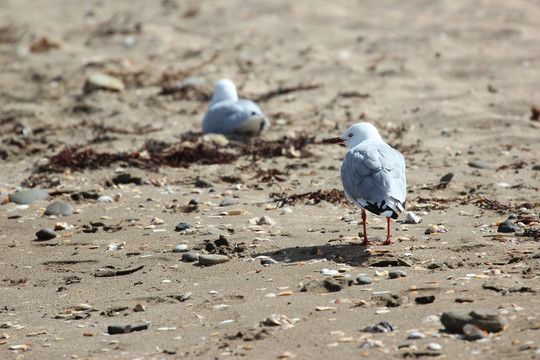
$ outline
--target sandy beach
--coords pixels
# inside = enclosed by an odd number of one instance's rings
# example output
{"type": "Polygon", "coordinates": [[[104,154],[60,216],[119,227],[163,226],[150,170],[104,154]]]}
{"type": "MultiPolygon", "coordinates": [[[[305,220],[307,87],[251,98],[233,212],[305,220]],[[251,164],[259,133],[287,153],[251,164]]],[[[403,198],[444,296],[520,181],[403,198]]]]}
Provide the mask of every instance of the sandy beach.
{"type": "MultiPolygon", "coordinates": [[[[534,1],[280,1],[56,1],[0,0],[0,359],[404,359],[540,359],[540,85],[540,5],[534,1]],[[339,171],[347,148],[326,142],[359,121],[376,125],[385,141],[404,154],[407,168],[407,210],[391,225],[393,245],[362,247],[361,210],[344,197],[339,171]],[[256,101],[272,125],[259,136],[248,139],[201,134],[201,124],[217,81],[227,77],[236,83],[240,97],[256,101]],[[502,331],[451,332],[440,320],[447,311],[473,314],[504,325],[502,331]],[[406,212],[418,218],[419,223],[405,223],[406,212]],[[501,232],[502,222],[511,229],[501,232]]],[[[368,213],[368,236],[382,240],[386,234],[386,218],[368,213]]]]}

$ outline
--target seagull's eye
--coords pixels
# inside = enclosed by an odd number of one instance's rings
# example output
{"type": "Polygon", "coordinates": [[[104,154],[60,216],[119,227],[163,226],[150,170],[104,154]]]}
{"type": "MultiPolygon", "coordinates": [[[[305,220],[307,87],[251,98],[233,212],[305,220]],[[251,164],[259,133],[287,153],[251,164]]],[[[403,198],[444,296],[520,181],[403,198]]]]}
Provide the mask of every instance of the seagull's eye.
{"type": "Polygon", "coordinates": [[[353,134],[351,133],[349,134],[348,135],[349,138],[353,137],[353,134]]]}
{"type": "Polygon", "coordinates": [[[254,112],[253,110],[251,113],[252,116],[255,116],[256,114],[255,110],[254,112]]]}

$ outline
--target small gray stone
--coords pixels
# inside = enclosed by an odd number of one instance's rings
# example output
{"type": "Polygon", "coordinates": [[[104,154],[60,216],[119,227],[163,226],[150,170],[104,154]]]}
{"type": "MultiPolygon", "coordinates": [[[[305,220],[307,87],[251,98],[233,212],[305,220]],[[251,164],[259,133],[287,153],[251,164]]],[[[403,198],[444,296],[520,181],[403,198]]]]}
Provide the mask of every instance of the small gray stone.
{"type": "Polygon", "coordinates": [[[224,255],[213,254],[205,255],[207,254],[202,254],[200,255],[199,256],[199,260],[198,260],[201,265],[214,265],[222,263],[229,261],[228,257],[224,255]]]}
{"type": "Polygon", "coordinates": [[[442,349],[442,346],[440,344],[436,343],[431,343],[429,344],[428,344],[427,348],[428,350],[437,351],[442,349]]]}
{"type": "Polygon", "coordinates": [[[58,201],[50,204],[47,207],[44,214],[47,215],[56,215],[67,216],[73,214],[74,210],[74,208],[69,204],[64,202],[58,201]]]}
{"type": "Polygon", "coordinates": [[[228,206],[235,205],[236,203],[235,199],[229,198],[228,197],[223,199],[219,206],[228,206]]]}
{"type": "Polygon", "coordinates": [[[485,309],[477,309],[470,312],[471,316],[477,319],[496,319],[500,317],[500,316],[499,312],[493,310],[485,309]]]}
{"type": "Polygon", "coordinates": [[[104,195],[97,198],[96,201],[100,203],[112,203],[114,201],[112,197],[105,195],[104,195]]]}
{"type": "Polygon", "coordinates": [[[388,274],[391,279],[393,279],[401,277],[406,277],[407,275],[405,271],[403,270],[394,270],[396,271],[392,271],[388,274]]]}
{"type": "Polygon", "coordinates": [[[368,276],[359,276],[356,278],[357,284],[361,285],[365,285],[373,283],[373,278],[368,276]]]}
{"type": "Polygon", "coordinates": [[[493,165],[487,162],[480,160],[474,160],[468,163],[469,166],[474,168],[485,169],[489,169],[493,167],[493,165]]]}
{"type": "Polygon", "coordinates": [[[202,178],[200,178],[196,180],[195,185],[196,187],[203,188],[211,188],[216,186],[216,184],[209,180],[202,178]]]}
{"type": "Polygon", "coordinates": [[[452,332],[462,333],[464,325],[468,324],[472,324],[485,331],[490,332],[499,332],[505,329],[508,325],[508,321],[506,318],[486,310],[481,310],[471,311],[463,309],[463,310],[444,311],[440,320],[446,329],[452,332]]]}
{"type": "Polygon", "coordinates": [[[48,228],[44,228],[44,229],[39,230],[36,234],[37,239],[43,241],[50,240],[56,237],[57,236],[53,229],[48,228]]]}
{"type": "Polygon", "coordinates": [[[513,233],[517,231],[520,231],[521,229],[518,225],[512,222],[512,221],[507,220],[499,224],[498,229],[497,231],[501,233],[513,233]]]}
{"type": "Polygon", "coordinates": [[[117,324],[112,324],[108,326],[107,334],[108,333],[112,335],[113,334],[119,334],[128,333],[130,332],[132,327],[131,326],[130,324],[120,323],[115,323],[117,324]]]}
{"type": "Polygon", "coordinates": [[[174,231],[181,231],[189,229],[191,227],[190,223],[184,222],[177,224],[174,231]]]}
{"type": "Polygon", "coordinates": [[[268,259],[261,259],[260,261],[261,265],[270,265],[277,264],[277,261],[274,260],[270,258],[266,258],[268,259]]]}
{"type": "Polygon", "coordinates": [[[9,195],[9,201],[19,204],[26,205],[30,204],[34,201],[39,200],[46,200],[48,197],[48,191],[40,189],[34,189],[30,189],[17,192],[9,195]]]}
{"type": "Polygon", "coordinates": [[[182,252],[186,252],[188,250],[188,246],[184,244],[181,244],[177,246],[172,250],[172,252],[177,253],[182,252]]]}
{"type": "Polygon", "coordinates": [[[474,341],[482,339],[487,338],[487,335],[478,327],[474,325],[470,324],[465,324],[462,329],[462,331],[464,335],[464,339],[470,341],[474,341]]]}
{"type": "Polygon", "coordinates": [[[192,252],[188,252],[183,254],[182,255],[182,261],[187,262],[193,262],[198,260],[199,256],[197,253],[192,252]]]}
{"type": "Polygon", "coordinates": [[[424,333],[416,331],[414,331],[409,334],[407,338],[409,340],[422,339],[426,338],[426,335],[424,333]]]}
{"type": "Polygon", "coordinates": [[[147,330],[149,326],[149,323],[145,323],[143,324],[139,324],[132,327],[131,326],[130,332],[140,331],[147,330]]]}
{"type": "Polygon", "coordinates": [[[268,225],[272,226],[275,225],[275,221],[271,218],[267,216],[262,216],[257,223],[259,225],[268,225]]]}

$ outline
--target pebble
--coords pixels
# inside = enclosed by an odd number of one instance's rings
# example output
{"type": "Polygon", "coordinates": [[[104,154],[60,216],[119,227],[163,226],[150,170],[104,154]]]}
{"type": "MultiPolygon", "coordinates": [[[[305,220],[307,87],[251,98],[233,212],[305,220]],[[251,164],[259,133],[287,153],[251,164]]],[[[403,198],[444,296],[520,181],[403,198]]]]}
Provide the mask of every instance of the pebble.
{"type": "Polygon", "coordinates": [[[115,323],[117,324],[112,324],[108,326],[107,334],[108,332],[110,335],[114,334],[118,334],[129,333],[131,330],[131,326],[130,324],[120,323],[115,323]]]}
{"type": "Polygon", "coordinates": [[[175,231],[183,231],[189,229],[191,227],[190,223],[186,222],[182,222],[177,225],[176,224],[175,231]]]}
{"type": "Polygon", "coordinates": [[[392,279],[398,278],[401,277],[406,277],[407,275],[405,271],[403,270],[396,270],[394,271],[390,271],[388,274],[388,276],[392,279]]]}
{"type": "Polygon", "coordinates": [[[422,218],[418,216],[411,212],[407,212],[405,217],[403,221],[404,224],[419,224],[422,220],[422,218]]]}
{"type": "Polygon", "coordinates": [[[504,317],[500,316],[498,312],[484,309],[476,310],[472,311],[464,309],[462,310],[457,310],[445,311],[441,316],[440,320],[446,329],[452,332],[461,333],[465,324],[470,324],[474,325],[487,332],[499,332],[505,329],[508,325],[508,320],[504,317]]]}
{"type": "Polygon", "coordinates": [[[198,178],[195,183],[195,187],[203,188],[214,187],[216,186],[216,184],[209,180],[202,178],[198,178]]]}
{"type": "Polygon", "coordinates": [[[422,339],[426,338],[426,335],[424,333],[416,331],[414,331],[409,334],[407,338],[409,340],[422,339]]]}
{"type": "Polygon", "coordinates": [[[293,323],[294,322],[285,315],[281,314],[273,314],[264,320],[263,324],[267,326],[279,326],[293,323]]]}
{"type": "Polygon", "coordinates": [[[436,343],[431,343],[427,345],[427,349],[430,350],[436,351],[438,350],[442,350],[442,346],[440,344],[436,343]]]}
{"type": "Polygon", "coordinates": [[[184,244],[181,244],[177,246],[171,251],[175,253],[181,252],[185,252],[188,251],[188,246],[184,244]]]}
{"type": "Polygon", "coordinates": [[[320,270],[320,273],[327,276],[334,276],[339,274],[339,271],[337,270],[332,270],[324,268],[320,270]]]}
{"type": "Polygon", "coordinates": [[[56,237],[57,236],[55,232],[52,229],[48,228],[44,228],[36,232],[36,235],[37,239],[43,241],[50,240],[56,237]]]}
{"type": "Polygon", "coordinates": [[[236,201],[234,199],[226,197],[221,202],[219,206],[222,206],[220,207],[235,205],[236,203],[236,201]]]}
{"type": "Polygon", "coordinates": [[[91,305],[83,303],[76,305],[74,309],[77,311],[84,311],[89,310],[93,307],[91,305]]]}
{"type": "Polygon", "coordinates": [[[281,215],[285,215],[293,212],[293,210],[289,207],[287,207],[283,209],[281,213],[281,215]]]}
{"type": "Polygon", "coordinates": [[[52,203],[48,205],[45,211],[44,215],[54,215],[67,216],[73,214],[74,210],[73,206],[67,203],[59,201],[52,203]]]}
{"type": "Polygon", "coordinates": [[[480,160],[474,160],[468,163],[468,164],[470,167],[482,169],[489,169],[493,167],[493,165],[487,162],[480,160]]]}
{"type": "Polygon", "coordinates": [[[365,285],[373,283],[373,278],[368,276],[358,276],[356,279],[358,285],[365,285]]]}
{"type": "Polygon", "coordinates": [[[415,302],[419,304],[429,304],[434,302],[435,298],[434,294],[429,296],[420,296],[415,298],[415,302]]]}
{"type": "Polygon", "coordinates": [[[146,311],[146,306],[139,303],[137,304],[136,304],[133,310],[135,312],[142,312],[146,311]]]}
{"type": "Polygon", "coordinates": [[[48,197],[48,191],[40,189],[29,189],[27,190],[20,191],[9,195],[9,201],[18,204],[26,205],[30,204],[34,201],[39,200],[46,200],[48,197]]]}
{"type": "Polygon", "coordinates": [[[192,252],[189,252],[182,254],[182,261],[187,262],[193,262],[198,260],[199,259],[199,255],[196,253],[192,252]]]}
{"type": "Polygon", "coordinates": [[[125,38],[123,43],[125,47],[129,48],[134,46],[136,41],[134,36],[129,36],[125,38]]]}
{"type": "Polygon", "coordinates": [[[267,259],[261,259],[260,262],[261,265],[270,265],[277,264],[277,261],[274,260],[270,258],[265,258],[267,259]]]}
{"type": "Polygon", "coordinates": [[[97,90],[107,90],[112,91],[119,92],[125,89],[123,82],[119,79],[108,75],[99,73],[96,73],[89,76],[84,86],[84,93],[87,94],[97,90]]]}
{"type": "Polygon", "coordinates": [[[105,195],[104,195],[97,198],[96,201],[100,203],[112,203],[114,201],[112,197],[105,195]]]}
{"type": "Polygon", "coordinates": [[[132,327],[131,328],[130,332],[140,331],[147,330],[149,326],[149,323],[145,323],[143,324],[139,324],[132,327]]]}
{"type": "Polygon", "coordinates": [[[470,324],[465,324],[462,329],[462,331],[464,334],[464,339],[470,341],[474,341],[486,338],[488,337],[488,335],[478,327],[474,325],[470,324]]]}
{"type": "Polygon", "coordinates": [[[513,233],[517,231],[520,231],[521,229],[518,225],[511,221],[507,220],[499,224],[497,231],[500,233],[513,233]]]}
{"type": "Polygon", "coordinates": [[[376,333],[386,333],[391,332],[395,330],[395,326],[393,324],[386,322],[380,322],[379,324],[367,326],[359,331],[365,332],[376,333]]]}
{"type": "Polygon", "coordinates": [[[229,261],[228,257],[224,255],[211,254],[207,255],[205,254],[201,254],[203,255],[199,255],[198,262],[202,265],[213,265],[223,263],[229,261]]]}
{"type": "Polygon", "coordinates": [[[272,226],[275,225],[275,221],[269,217],[267,216],[262,216],[257,223],[259,225],[268,225],[272,226]]]}

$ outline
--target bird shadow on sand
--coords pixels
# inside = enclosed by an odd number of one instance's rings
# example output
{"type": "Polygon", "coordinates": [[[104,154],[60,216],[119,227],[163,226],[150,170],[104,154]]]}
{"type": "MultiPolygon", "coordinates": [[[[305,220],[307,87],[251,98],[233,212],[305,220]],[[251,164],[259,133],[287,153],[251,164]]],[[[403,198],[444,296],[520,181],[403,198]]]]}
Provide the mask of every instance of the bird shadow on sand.
{"type": "Polygon", "coordinates": [[[355,267],[383,267],[412,266],[409,262],[400,258],[398,254],[390,253],[390,250],[380,246],[371,246],[367,247],[359,244],[338,244],[334,245],[306,246],[298,246],[271,251],[251,254],[253,257],[262,256],[267,256],[278,262],[292,263],[301,262],[307,262],[317,260],[330,261],[339,264],[345,264],[355,267]],[[365,251],[370,248],[372,251],[365,251]]]}

